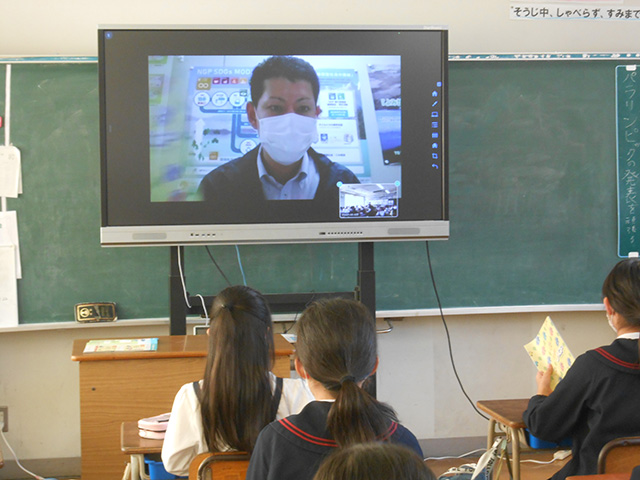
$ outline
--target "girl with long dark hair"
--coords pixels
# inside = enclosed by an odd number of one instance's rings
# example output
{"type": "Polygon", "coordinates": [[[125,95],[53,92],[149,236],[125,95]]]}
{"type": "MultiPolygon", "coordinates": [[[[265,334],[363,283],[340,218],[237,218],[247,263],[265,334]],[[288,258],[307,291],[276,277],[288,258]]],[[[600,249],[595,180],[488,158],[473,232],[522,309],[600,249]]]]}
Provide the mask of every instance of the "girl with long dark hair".
{"type": "Polygon", "coordinates": [[[254,289],[244,286],[233,286],[225,289],[216,296],[211,308],[208,356],[203,380],[184,385],[176,395],[163,445],[162,458],[166,470],[180,476],[188,475],[189,464],[199,453],[233,450],[251,452],[261,429],[271,421],[299,412],[314,397],[302,379],[278,379],[270,372],[274,359],[274,346],[271,314],[263,296],[254,289]]]}

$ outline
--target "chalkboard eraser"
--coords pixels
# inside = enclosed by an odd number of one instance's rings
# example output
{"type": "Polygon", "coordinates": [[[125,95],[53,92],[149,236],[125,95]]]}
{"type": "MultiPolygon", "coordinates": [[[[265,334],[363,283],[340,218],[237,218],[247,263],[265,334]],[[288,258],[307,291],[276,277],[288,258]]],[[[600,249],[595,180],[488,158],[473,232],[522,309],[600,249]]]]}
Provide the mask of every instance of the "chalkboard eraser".
{"type": "Polygon", "coordinates": [[[76,321],[81,323],[96,322],[108,322],[117,320],[116,309],[116,304],[112,302],[96,302],[92,303],[80,303],[75,305],[75,317],[76,321]]]}
{"type": "Polygon", "coordinates": [[[628,255],[629,258],[638,258],[640,256],[639,253],[640,252],[629,252],[628,255]]]}

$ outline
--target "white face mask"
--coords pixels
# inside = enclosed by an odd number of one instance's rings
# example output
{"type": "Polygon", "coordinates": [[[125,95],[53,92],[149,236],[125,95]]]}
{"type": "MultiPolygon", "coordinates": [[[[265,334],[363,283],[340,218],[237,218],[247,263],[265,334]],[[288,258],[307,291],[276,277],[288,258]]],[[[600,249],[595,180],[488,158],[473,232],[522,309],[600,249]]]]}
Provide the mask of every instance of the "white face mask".
{"type": "Polygon", "coordinates": [[[617,330],[613,324],[612,320],[612,316],[608,315],[607,314],[607,318],[609,326],[611,327],[613,331],[617,334],[617,330]]]}
{"type": "Polygon", "coordinates": [[[304,116],[293,113],[287,114],[259,119],[259,135],[262,146],[275,161],[283,165],[290,165],[301,159],[312,143],[318,141],[317,124],[316,118],[304,116]]]}

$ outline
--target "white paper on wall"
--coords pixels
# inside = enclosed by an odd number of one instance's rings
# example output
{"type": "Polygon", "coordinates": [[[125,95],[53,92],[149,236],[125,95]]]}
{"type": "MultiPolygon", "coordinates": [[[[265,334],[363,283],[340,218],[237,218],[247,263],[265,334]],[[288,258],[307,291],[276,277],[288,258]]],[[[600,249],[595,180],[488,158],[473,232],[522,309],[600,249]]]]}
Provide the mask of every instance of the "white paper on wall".
{"type": "Polygon", "coordinates": [[[0,145],[0,197],[16,198],[21,190],[21,163],[20,152],[17,147],[10,145],[0,145]]]}
{"type": "Polygon", "coordinates": [[[19,237],[17,223],[17,215],[15,211],[8,211],[4,212],[0,212],[0,246],[13,245],[15,248],[15,252],[16,278],[21,279],[21,262],[19,244],[19,237]]]}
{"type": "Polygon", "coordinates": [[[14,327],[18,326],[17,278],[16,280],[15,248],[13,245],[0,246],[0,327],[14,327]]]}

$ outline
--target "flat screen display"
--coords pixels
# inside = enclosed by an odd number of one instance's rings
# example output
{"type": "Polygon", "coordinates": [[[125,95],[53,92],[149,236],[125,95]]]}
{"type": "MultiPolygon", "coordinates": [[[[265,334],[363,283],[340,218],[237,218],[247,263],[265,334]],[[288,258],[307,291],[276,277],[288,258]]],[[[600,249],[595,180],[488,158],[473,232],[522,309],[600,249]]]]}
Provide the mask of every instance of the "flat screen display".
{"type": "Polygon", "coordinates": [[[360,29],[178,28],[99,28],[99,79],[100,91],[102,210],[101,243],[107,245],[227,244],[440,239],[448,237],[447,31],[439,28],[360,29]]]}

